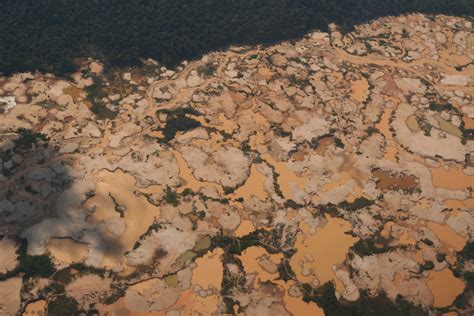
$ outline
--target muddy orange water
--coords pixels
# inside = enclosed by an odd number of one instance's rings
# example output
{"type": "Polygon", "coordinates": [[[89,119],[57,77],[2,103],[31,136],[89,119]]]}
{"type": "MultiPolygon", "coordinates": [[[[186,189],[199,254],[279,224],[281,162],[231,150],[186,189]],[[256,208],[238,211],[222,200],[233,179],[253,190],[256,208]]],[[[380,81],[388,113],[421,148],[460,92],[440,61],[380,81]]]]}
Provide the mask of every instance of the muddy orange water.
{"type": "Polygon", "coordinates": [[[323,227],[318,227],[315,234],[311,235],[310,228],[307,224],[303,222],[300,227],[301,231],[298,235],[295,245],[297,252],[291,259],[290,264],[292,268],[295,272],[299,281],[304,282],[311,282],[315,276],[318,278],[321,284],[335,279],[332,267],[344,261],[349,249],[358,239],[346,233],[351,229],[351,223],[342,219],[326,216],[327,224],[323,227]],[[311,271],[311,268],[315,273],[305,273],[304,270],[311,271]]]}
{"type": "MultiPolygon", "coordinates": [[[[195,293],[191,290],[186,290],[181,293],[179,299],[169,310],[181,311],[181,315],[212,315],[216,312],[219,303],[219,299],[217,295],[211,295],[204,298],[195,293]]],[[[164,314],[159,314],[164,316],[164,314]]]]}
{"type": "Polygon", "coordinates": [[[363,102],[367,99],[368,93],[369,85],[366,79],[362,77],[362,79],[354,81],[351,83],[351,87],[352,93],[351,98],[359,102],[363,102]]]}
{"type": "Polygon", "coordinates": [[[269,281],[273,280],[278,277],[277,271],[274,273],[270,273],[262,268],[259,263],[261,257],[267,256],[269,260],[275,264],[279,264],[284,255],[280,254],[268,254],[264,248],[260,247],[248,247],[239,258],[241,260],[245,270],[247,274],[257,273],[257,278],[262,282],[269,281]]]}
{"type": "Polygon", "coordinates": [[[454,190],[461,190],[465,189],[470,186],[474,186],[474,176],[468,176],[463,172],[461,167],[456,166],[452,166],[447,170],[444,169],[443,165],[438,168],[429,168],[432,176],[432,184],[436,187],[444,188],[454,190]]]}
{"type": "Polygon", "coordinates": [[[311,315],[312,316],[325,316],[323,309],[314,303],[310,302],[308,303],[304,302],[301,297],[296,298],[289,295],[285,295],[283,300],[285,304],[286,309],[290,312],[295,316],[311,315]]]}
{"type": "Polygon", "coordinates": [[[234,233],[235,236],[238,237],[242,237],[246,235],[247,235],[255,230],[255,228],[251,221],[249,220],[242,220],[239,226],[234,233]]]}
{"type": "Polygon", "coordinates": [[[173,149],[172,151],[177,161],[180,172],[180,177],[186,182],[176,191],[180,192],[184,191],[186,188],[190,189],[195,192],[199,192],[201,187],[214,187],[218,192],[222,192],[222,187],[214,183],[207,182],[203,182],[196,179],[193,174],[192,169],[188,165],[182,156],[181,153],[173,149]]]}
{"type": "Polygon", "coordinates": [[[150,224],[154,222],[155,218],[159,217],[160,212],[157,207],[149,203],[145,197],[135,195],[135,181],[134,177],[120,170],[113,172],[103,170],[94,175],[96,186],[96,195],[84,203],[86,208],[95,207],[95,211],[88,220],[96,224],[116,221],[108,227],[112,229],[117,228],[117,222],[123,221],[125,225],[123,232],[118,232],[118,237],[114,232],[108,231],[104,232],[108,237],[107,251],[102,262],[102,266],[107,267],[114,267],[124,259],[125,252],[132,250],[136,242],[147,230],[150,224]],[[125,207],[126,211],[123,214],[123,219],[115,209],[116,206],[113,199],[119,204],[125,207]]]}
{"type": "Polygon", "coordinates": [[[292,186],[297,186],[300,190],[304,190],[306,182],[306,179],[298,176],[292,171],[288,168],[285,162],[279,162],[274,159],[269,153],[262,155],[262,158],[275,168],[275,170],[279,175],[277,179],[281,190],[285,198],[289,199],[293,199],[294,197],[292,186]]]}
{"type": "Polygon", "coordinates": [[[204,256],[195,260],[196,267],[193,271],[192,281],[191,281],[193,285],[199,285],[206,289],[211,285],[218,289],[219,289],[222,281],[223,273],[223,268],[220,256],[223,254],[223,250],[221,248],[217,248],[213,251],[208,253],[204,256]]]}
{"type": "Polygon", "coordinates": [[[264,184],[266,177],[258,171],[255,164],[252,164],[250,171],[250,175],[244,184],[235,191],[233,195],[233,199],[242,198],[245,200],[251,199],[252,196],[255,196],[261,200],[265,200],[267,197],[267,193],[264,189],[264,184]]]}
{"type": "Polygon", "coordinates": [[[458,208],[462,209],[469,208],[474,208],[474,198],[467,198],[469,199],[461,200],[453,200],[449,199],[444,201],[444,205],[448,208],[458,208]]]}
{"type": "Polygon", "coordinates": [[[227,117],[222,113],[220,113],[219,118],[219,120],[222,124],[221,129],[228,133],[232,133],[234,130],[238,128],[238,124],[231,120],[227,119],[227,117]]]}
{"type": "Polygon", "coordinates": [[[466,239],[455,232],[452,228],[447,225],[433,222],[428,222],[427,225],[437,236],[440,240],[442,242],[451,246],[453,246],[456,251],[461,251],[464,247],[467,241],[466,239]]]}
{"type": "MultiPolygon", "coordinates": [[[[219,292],[223,276],[223,266],[221,260],[221,256],[224,251],[220,248],[216,248],[216,249],[195,261],[196,267],[193,271],[192,281],[191,279],[192,286],[199,285],[206,290],[211,286],[218,290],[219,292]]],[[[203,298],[189,289],[188,291],[182,292],[178,301],[171,309],[184,309],[184,315],[193,315],[198,311],[204,315],[210,315],[216,311],[219,301],[217,295],[211,295],[203,298]]]]}
{"type": "Polygon", "coordinates": [[[304,302],[302,296],[298,297],[290,296],[289,291],[290,287],[295,284],[295,281],[291,280],[287,282],[277,279],[272,282],[279,285],[280,287],[285,289],[285,294],[283,300],[285,307],[292,315],[297,316],[304,316],[308,315],[315,316],[324,316],[324,310],[315,303],[313,302],[304,302]]]}
{"type": "Polygon", "coordinates": [[[439,271],[430,271],[429,276],[426,281],[429,287],[432,292],[434,299],[434,307],[443,307],[451,305],[459,294],[460,294],[464,291],[465,285],[460,279],[455,277],[452,271],[448,268],[443,269],[445,270],[439,271]]]}

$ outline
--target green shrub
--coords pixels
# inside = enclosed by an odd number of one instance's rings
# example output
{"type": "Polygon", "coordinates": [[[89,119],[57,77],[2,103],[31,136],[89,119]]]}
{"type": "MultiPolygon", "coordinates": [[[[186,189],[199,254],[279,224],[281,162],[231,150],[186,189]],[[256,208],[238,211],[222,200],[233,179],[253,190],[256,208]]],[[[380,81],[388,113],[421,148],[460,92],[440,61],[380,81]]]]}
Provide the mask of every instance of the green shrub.
{"type": "Polygon", "coordinates": [[[344,201],[339,204],[339,207],[341,207],[346,210],[352,212],[370,206],[374,204],[374,201],[368,199],[364,197],[361,197],[357,198],[351,203],[344,201]]]}
{"type": "Polygon", "coordinates": [[[393,248],[386,246],[381,247],[377,247],[374,240],[372,239],[361,239],[355,243],[351,248],[352,251],[360,256],[369,256],[375,254],[379,254],[387,252],[392,250],[393,248]]]}
{"type": "Polygon", "coordinates": [[[180,204],[180,202],[178,198],[178,194],[174,191],[168,186],[167,185],[165,192],[164,199],[165,203],[170,204],[176,207],[180,204]]]}
{"type": "Polygon", "coordinates": [[[279,279],[280,279],[286,282],[286,281],[293,280],[297,277],[296,276],[289,263],[289,259],[285,258],[283,258],[278,266],[279,279]]]}
{"type": "Polygon", "coordinates": [[[429,315],[419,306],[415,306],[401,297],[397,297],[396,302],[391,301],[384,292],[375,297],[370,297],[361,290],[361,297],[356,302],[348,302],[341,299],[339,301],[335,295],[335,285],[331,282],[327,282],[318,288],[314,288],[308,284],[303,284],[303,300],[307,302],[313,302],[322,307],[326,315],[337,316],[377,316],[384,315],[389,316],[412,315],[429,315]]]}
{"type": "Polygon", "coordinates": [[[106,119],[113,119],[117,116],[118,112],[110,110],[102,100],[107,94],[104,90],[104,83],[101,77],[93,75],[93,84],[87,87],[86,88],[87,96],[87,100],[91,102],[92,105],[91,110],[97,117],[97,119],[103,120],[106,119]]]}
{"type": "Polygon", "coordinates": [[[205,77],[209,77],[213,75],[217,69],[217,65],[209,63],[208,64],[201,66],[198,68],[198,72],[205,77]]]}
{"type": "Polygon", "coordinates": [[[23,273],[23,278],[36,277],[50,277],[55,271],[54,265],[48,255],[39,255],[31,256],[27,254],[27,240],[23,239],[17,252],[18,256],[19,264],[15,272],[15,273],[23,273]]]}
{"type": "Polygon", "coordinates": [[[187,108],[180,108],[173,110],[160,110],[156,112],[157,116],[161,113],[167,114],[166,125],[163,129],[156,129],[162,131],[164,136],[160,141],[164,142],[168,142],[173,139],[178,132],[182,132],[190,130],[197,128],[201,126],[200,122],[190,117],[186,116],[188,114],[197,116],[201,114],[195,110],[191,108],[185,107],[187,108]]]}
{"type": "Polygon", "coordinates": [[[49,316],[60,316],[73,315],[75,316],[79,314],[79,306],[76,300],[70,297],[66,296],[58,296],[53,300],[49,302],[47,308],[49,316]]]}
{"type": "Polygon", "coordinates": [[[474,242],[468,242],[460,252],[458,252],[458,256],[462,258],[460,259],[466,260],[470,260],[474,259],[474,242]]]}
{"type": "Polygon", "coordinates": [[[436,255],[436,259],[438,262],[442,262],[445,261],[446,257],[446,254],[442,253],[437,253],[436,255]]]}
{"type": "Polygon", "coordinates": [[[34,277],[49,277],[56,271],[52,263],[50,258],[46,255],[42,255],[34,256],[24,255],[26,256],[20,256],[20,271],[24,273],[23,278],[34,277]]]}
{"type": "Polygon", "coordinates": [[[113,120],[111,119],[117,118],[116,117],[118,113],[117,111],[113,111],[108,108],[107,107],[103,102],[99,101],[94,101],[91,108],[91,111],[96,115],[97,119],[102,120],[108,119],[113,120]]]}
{"type": "Polygon", "coordinates": [[[434,263],[431,261],[426,261],[421,265],[420,266],[420,270],[423,271],[432,270],[434,267],[434,263]]]}
{"type": "Polygon", "coordinates": [[[22,149],[27,150],[31,149],[32,145],[36,143],[36,142],[40,140],[45,142],[49,141],[46,135],[42,133],[36,132],[31,131],[33,130],[22,128],[18,128],[17,133],[21,136],[15,140],[14,141],[15,146],[22,149]]]}
{"type": "Polygon", "coordinates": [[[233,193],[235,190],[235,188],[226,186],[224,186],[223,189],[224,194],[227,195],[233,193]]]}

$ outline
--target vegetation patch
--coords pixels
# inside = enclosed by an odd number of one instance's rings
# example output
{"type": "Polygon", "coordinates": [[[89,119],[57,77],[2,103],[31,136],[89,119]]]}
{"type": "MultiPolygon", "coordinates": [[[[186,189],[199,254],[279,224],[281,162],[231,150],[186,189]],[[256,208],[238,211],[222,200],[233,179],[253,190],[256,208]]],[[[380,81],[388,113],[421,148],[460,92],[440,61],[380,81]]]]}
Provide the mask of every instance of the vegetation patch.
{"type": "Polygon", "coordinates": [[[194,3],[186,0],[126,1],[119,0],[47,1],[26,0],[20,1],[6,0],[2,5],[0,28],[9,32],[2,32],[0,44],[0,71],[6,74],[36,70],[67,74],[75,70],[73,59],[83,57],[95,57],[109,66],[135,66],[141,63],[140,59],[151,57],[168,66],[173,67],[183,60],[190,60],[208,52],[218,50],[234,44],[267,44],[300,37],[314,29],[328,30],[328,23],[335,22],[345,32],[351,31],[354,25],[388,15],[395,15],[412,12],[468,16],[474,15],[474,9],[470,1],[457,0],[449,1],[430,0],[416,1],[396,0],[380,3],[369,0],[317,0],[297,1],[279,0],[229,1],[211,0],[194,3]],[[40,29],[42,36],[37,36],[40,29]]]}
{"type": "Polygon", "coordinates": [[[421,265],[420,266],[420,271],[425,271],[432,270],[434,267],[434,263],[431,261],[426,261],[421,265]]]}
{"type": "Polygon", "coordinates": [[[374,205],[375,201],[368,199],[364,197],[360,197],[351,202],[344,201],[338,204],[328,203],[324,205],[320,205],[317,207],[318,211],[316,214],[328,214],[334,217],[338,217],[342,216],[341,211],[345,211],[354,212],[367,207],[374,205]]]}
{"type": "Polygon", "coordinates": [[[49,139],[48,138],[45,134],[37,132],[33,132],[32,130],[24,128],[19,128],[17,131],[18,135],[19,133],[19,138],[15,139],[14,142],[16,148],[19,148],[25,150],[30,150],[33,144],[35,144],[39,141],[43,141],[41,142],[47,143],[49,139]]]}
{"type": "Polygon", "coordinates": [[[205,77],[210,77],[214,74],[218,67],[217,64],[209,63],[208,64],[201,66],[198,69],[199,74],[200,74],[205,77]]]}
{"type": "Polygon", "coordinates": [[[294,280],[296,279],[296,275],[292,269],[288,258],[283,258],[278,266],[279,279],[280,279],[286,282],[290,280],[294,280]]]}
{"type": "Polygon", "coordinates": [[[90,110],[95,114],[97,118],[101,120],[108,119],[114,119],[117,115],[119,111],[113,111],[108,108],[102,99],[108,95],[104,90],[105,85],[101,77],[97,76],[93,76],[93,84],[87,87],[86,88],[87,95],[86,99],[92,104],[90,110]]]}
{"type": "Polygon", "coordinates": [[[6,280],[17,275],[22,274],[23,279],[27,279],[31,277],[40,277],[47,278],[53,275],[54,272],[56,271],[52,262],[49,256],[45,255],[39,255],[31,256],[27,254],[27,239],[20,239],[20,246],[17,251],[18,258],[19,264],[15,269],[4,274],[0,274],[0,281],[6,280]]]}
{"type": "Polygon", "coordinates": [[[70,297],[66,296],[58,296],[53,300],[49,302],[47,307],[48,311],[48,315],[52,316],[79,315],[79,305],[76,300],[70,297]]]}
{"type": "Polygon", "coordinates": [[[326,315],[343,316],[351,315],[352,316],[371,316],[388,315],[392,316],[407,315],[428,315],[428,313],[419,306],[415,306],[400,296],[393,303],[384,292],[375,297],[368,296],[365,292],[361,291],[361,295],[360,299],[354,302],[349,302],[342,299],[338,300],[335,294],[335,287],[333,282],[328,282],[317,288],[313,288],[310,284],[302,284],[303,292],[303,300],[306,302],[313,302],[319,305],[324,311],[326,315]]]}
{"type": "Polygon", "coordinates": [[[474,242],[471,241],[471,242],[466,243],[466,244],[462,250],[457,254],[458,256],[458,260],[462,262],[464,262],[467,260],[473,260],[474,258],[474,242]]]}
{"type": "Polygon", "coordinates": [[[361,239],[355,243],[351,248],[352,251],[356,254],[360,256],[369,256],[375,254],[379,254],[388,252],[393,250],[396,248],[376,243],[377,242],[372,239],[361,239]]]}
{"type": "Polygon", "coordinates": [[[368,199],[364,197],[358,197],[360,198],[356,198],[353,202],[350,202],[344,201],[339,204],[339,207],[343,208],[345,210],[352,212],[368,207],[374,204],[374,201],[368,199]]]}
{"type": "Polygon", "coordinates": [[[165,128],[157,128],[156,131],[162,131],[164,136],[163,138],[159,139],[159,141],[164,142],[168,142],[174,138],[177,132],[182,132],[194,129],[200,127],[201,123],[193,118],[188,116],[189,115],[199,116],[201,113],[191,108],[188,107],[184,108],[179,108],[174,110],[170,110],[166,109],[157,111],[156,114],[158,117],[161,113],[167,115],[165,128]]]}
{"type": "Polygon", "coordinates": [[[234,237],[221,234],[217,235],[212,238],[212,248],[219,247],[223,249],[227,253],[235,255],[241,255],[244,250],[250,247],[255,246],[263,247],[267,252],[272,254],[281,253],[285,254],[287,249],[290,249],[294,241],[295,236],[287,236],[284,238],[283,234],[285,229],[284,225],[280,224],[275,228],[271,230],[258,229],[242,237],[234,237]]]}
{"type": "Polygon", "coordinates": [[[168,186],[167,186],[165,190],[164,201],[165,203],[173,205],[175,207],[176,207],[181,204],[177,193],[174,191],[168,186]]]}

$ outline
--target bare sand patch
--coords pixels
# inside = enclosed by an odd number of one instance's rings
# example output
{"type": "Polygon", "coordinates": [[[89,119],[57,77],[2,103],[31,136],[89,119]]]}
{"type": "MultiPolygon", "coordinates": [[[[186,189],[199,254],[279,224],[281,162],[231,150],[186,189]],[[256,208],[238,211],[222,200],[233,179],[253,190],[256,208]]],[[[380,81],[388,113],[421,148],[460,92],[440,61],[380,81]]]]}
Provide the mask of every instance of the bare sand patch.
{"type": "Polygon", "coordinates": [[[51,238],[48,243],[47,249],[55,261],[65,264],[70,264],[74,263],[81,262],[87,257],[88,251],[88,246],[84,244],[79,243],[71,239],[65,238],[51,238]]]}
{"type": "Polygon", "coordinates": [[[17,256],[16,252],[19,245],[13,240],[7,238],[0,239],[0,274],[3,274],[14,269],[18,264],[17,256]]]}
{"type": "Polygon", "coordinates": [[[46,309],[47,301],[45,300],[41,300],[34,302],[27,305],[23,314],[23,316],[42,316],[46,315],[46,309]]]}
{"type": "Polygon", "coordinates": [[[110,289],[111,282],[110,280],[94,274],[90,274],[81,276],[76,279],[66,286],[67,294],[76,299],[82,306],[88,306],[96,301],[100,301],[106,298],[109,293],[110,289]]]}
{"type": "Polygon", "coordinates": [[[104,170],[99,172],[95,175],[96,181],[96,195],[84,203],[86,207],[95,209],[89,220],[90,222],[103,225],[103,230],[106,235],[107,249],[106,253],[101,265],[105,267],[114,268],[118,264],[124,260],[124,255],[127,251],[131,251],[138,240],[147,230],[149,226],[160,214],[159,208],[149,203],[145,197],[135,195],[135,179],[131,175],[119,170],[112,172],[104,170]]]}
{"type": "Polygon", "coordinates": [[[5,281],[0,281],[0,315],[16,315],[20,307],[20,291],[22,287],[22,278],[12,278],[5,281]]]}
{"type": "Polygon", "coordinates": [[[363,78],[362,79],[356,80],[352,82],[351,83],[351,89],[352,95],[351,93],[351,98],[361,103],[367,100],[368,94],[369,85],[367,81],[367,79],[363,78]]]}

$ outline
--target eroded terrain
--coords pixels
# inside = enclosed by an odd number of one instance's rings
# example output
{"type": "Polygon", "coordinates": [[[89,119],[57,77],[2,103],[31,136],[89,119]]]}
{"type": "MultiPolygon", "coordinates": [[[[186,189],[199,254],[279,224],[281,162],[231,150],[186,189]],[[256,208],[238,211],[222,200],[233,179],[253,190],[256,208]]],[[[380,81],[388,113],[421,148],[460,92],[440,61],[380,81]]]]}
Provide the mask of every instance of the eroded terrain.
{"type": "Polygon", "coordinates": [[[106,315],[202,315],[234,313],[249,315],[331,315],[337,312],[353,314],[371,309],[374,313],[468,315],[473,309],[474,235],[474,34],[471,21],[453,17],[414,15],[379,19],[344,36],[334,26],[331,33],[315,32],[296,42],[267,47],[232,47],[170,70],[149,59],[140,69],[108,69],[94,60],[77,60],[83,68],[68,79],[46,74],[23,73],[0,79],[1,138],[0,183],[0,315],[23,315],[83,313],[106,315]]]}

